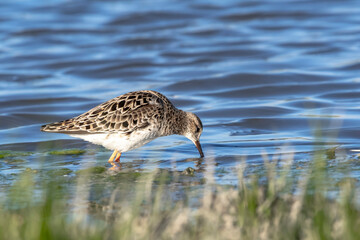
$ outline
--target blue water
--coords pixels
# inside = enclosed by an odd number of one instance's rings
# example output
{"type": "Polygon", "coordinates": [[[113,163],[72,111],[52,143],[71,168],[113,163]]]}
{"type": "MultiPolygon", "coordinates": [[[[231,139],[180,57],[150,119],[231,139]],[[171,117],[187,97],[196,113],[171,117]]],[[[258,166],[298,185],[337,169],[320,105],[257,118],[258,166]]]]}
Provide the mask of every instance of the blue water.
{"type": "MultiPolygon", "coordinates": [[[[25,167],[36,168],[39,155],[46,158],[46,167],[55,168],[60,164],[74,170],[83,168],[88,163],[108,166],[106,162],[111,152],[65,135],[39,132],[42,124],[74,117],[107,100],[132,90],[151,89],[164,93],[179,108],[197,113],[205,125],[201,140],[206,157],[202,164],[215,164],[217,181],[236,185],[237,165],[244,158],[252,173],[263,164],[263,155],[294,153],[294,161],[298,164],[311,161],[313,152],[319,144],[325,148],[338,146],[336,158],[332,164],[356,157],[354,150],[359,149],[360,109],[360,1],[352,1],[249,1],[64,1],[2,1],[0,6],[0,149],[41,152],[27,158],[25,164],[11,166],[2,163],[3,175],[9,169],[13,172],[25,167]],[[68,161],[47,155],[45,151],[68,149],[80,148],[92,153],[68,161]]],[[[145,171],[157,168],[167,168],[181,171],[188,167],[199,168],[198,153],[190,141],[179,135],[158,139],[139,149],[126,153],[122,157],[125,167],[145,171]]],[[[354,166],[350,176],[359,179],[360,167],[354,166]]]]}

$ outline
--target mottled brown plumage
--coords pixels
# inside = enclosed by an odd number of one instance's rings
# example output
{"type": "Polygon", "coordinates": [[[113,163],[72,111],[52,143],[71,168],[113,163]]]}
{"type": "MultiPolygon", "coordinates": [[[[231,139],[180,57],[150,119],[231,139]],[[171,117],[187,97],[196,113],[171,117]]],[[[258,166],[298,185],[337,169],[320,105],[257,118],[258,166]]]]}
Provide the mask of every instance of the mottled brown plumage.
{"type": "Polygon", "coordinates": [[[201,156],[203,156],[199,140],[203,127],[200,119],[194,114],[177,109],[165,96],[155,91],[146,90],[127,93],[103,103],[80,115],[71,119],[45,125],[41,127],[42,131],[58,133],[65,133],[75,137],[78,137],[120,152],[124,152],[140,146],[158,137],[176,134],[183,135],[192,140],[197,147],[201,156]],[[118,141],[130,141],[127,145],[118,141]],[[97,133],[98,139],[94,137],[97,133]]]}
{"type": "Polygon", "coordinates": [[[138,91],[136,92],[131,92],[120,96],[103,103],[84,113],[74,118],[46,125],[42,126],[41,130],[49,132],[66,133],[68,134],[73,133],[79,134],[119,132],[130,133],[137,129],[148,127],[151,121],[161,121],[164,117],[165,114],[172,114],[176,109],[166,97],[159,93],[154,91],[138,91]]]}

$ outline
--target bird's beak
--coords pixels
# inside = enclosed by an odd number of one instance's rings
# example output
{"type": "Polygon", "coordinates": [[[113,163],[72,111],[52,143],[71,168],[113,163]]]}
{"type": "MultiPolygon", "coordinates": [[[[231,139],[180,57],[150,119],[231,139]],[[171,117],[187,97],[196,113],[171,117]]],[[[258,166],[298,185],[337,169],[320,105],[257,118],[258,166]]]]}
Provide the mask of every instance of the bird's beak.
{"type": "Polygon", "coordinates": [[[199,141],[197,139],[194,143],[200,154],[200,157],[203,158],[204,156],[202,149],[202,148],[199,141]]]}

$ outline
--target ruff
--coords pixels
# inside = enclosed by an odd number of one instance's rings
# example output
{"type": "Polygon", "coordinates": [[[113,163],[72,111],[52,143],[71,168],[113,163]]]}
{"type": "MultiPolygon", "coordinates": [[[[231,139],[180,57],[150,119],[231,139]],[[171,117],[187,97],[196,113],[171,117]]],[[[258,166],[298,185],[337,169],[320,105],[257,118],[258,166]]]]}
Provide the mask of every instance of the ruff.
{"type": "Polygon", "coordinates": [[[155,91],[146,90],[127,93],[103,103],[84,113],[74,118],[41,126],[41,131],[67,134],[73,137],[80,138],[95,144],[101,145],[108,149],[115,150],[108,162],[114,164],[112,160],[119,161],[121,153],[140,147],[149,142],[159,137],[176,134],[183,135],[192,141],[198,150],[202,158],[203,154],[199,140],[203,127],[201,121],[195,114],[177,109],[165,96],[155,91]]]}

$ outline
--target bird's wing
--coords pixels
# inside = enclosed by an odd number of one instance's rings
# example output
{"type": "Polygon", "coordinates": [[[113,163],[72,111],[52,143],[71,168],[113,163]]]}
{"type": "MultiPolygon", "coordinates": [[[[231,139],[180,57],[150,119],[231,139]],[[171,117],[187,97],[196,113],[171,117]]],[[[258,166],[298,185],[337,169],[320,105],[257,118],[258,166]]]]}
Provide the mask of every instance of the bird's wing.
{"type": "Polygon", "coordinates": [[[159,119],[163,119],[164,100],[162,95],[152,91],[139,91],[135,92],[132,92],[122,95],[97,106],[85,113],[77,117],[70,119],[42,126],[41,131],[74,134],[104,133],[115,132],[130,133],[136,129],[144,128],[150,125],[151,118],[159,119]]]}

